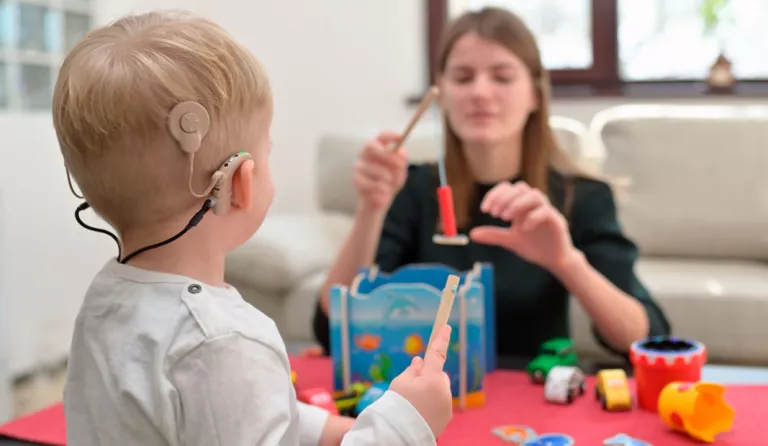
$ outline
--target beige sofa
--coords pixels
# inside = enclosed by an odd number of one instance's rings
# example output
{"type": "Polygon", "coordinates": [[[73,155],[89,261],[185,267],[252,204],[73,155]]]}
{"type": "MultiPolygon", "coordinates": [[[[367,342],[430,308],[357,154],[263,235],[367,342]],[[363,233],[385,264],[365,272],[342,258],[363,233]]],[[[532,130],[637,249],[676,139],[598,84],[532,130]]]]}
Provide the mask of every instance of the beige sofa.
{"type": "MultiPolygon", "coordinates": [[[[677,106],[633,105],[607,109],[594,117],[587,138],[600,145],[597,149],[606,153],[602,171],[612,177],[625,177],[631,182],[619,197],[620,218],[626,231],[640,247],[641,255],[637,271],[668,315],[675,334],[697,339],[708,345],[711,361],[768,365],[768,231],[768,149],[768,108],[743,106],[677,106]]],[[[577,314],[572,329],[576,339],[582,340],[589,329],[585,319],[577,314]]],[[[599,347],[589,342],[578,345],[581,350],[593,352],[599,347]]]]}
{"type": "MultiPolygon", "coordinates": [[[[671,320],[675,335],[695,337],[708,345],[713,362],[768,364],[768,344],[761,340],[768,339],[768,237],[768,200],[768,178],[760,174],[761,168],[768,165],[768,152],[762,151],[761,141],[768,141],[768,113],[755,109],[711,107],[618,107],[598,114],[587,129],[576,121],[556,116],[552,121],[562,145],[581,162],[615,177],[628,177],[632,183],[620,194],[620,220],[642,251],[637,274],[646,283],[671,320]],[[735,191],[726,191],[725,186],[733,186],[735,191]]],[[[242,291],[245,298],[274,318],[284,337],[290,341],[311,341],[311,318],[317,292],[350,226],[355,197],[351,184],[351,169],[357,153],[370,135],[334,135],[323,138],[319,145],[317,198],[321,211],[316,214],[271,216],[250,242],[230,255],[227,267],[227,280],[242,291]]],[[[587,316],[575,301],[571,308],[572,337],[581,354],[606,358],[606,353],[593,341],[587,316]]],[[[437,139],[433,130],[421,130],[409,142],[409,155],[413,161],[434,160],[437,139]]]]}

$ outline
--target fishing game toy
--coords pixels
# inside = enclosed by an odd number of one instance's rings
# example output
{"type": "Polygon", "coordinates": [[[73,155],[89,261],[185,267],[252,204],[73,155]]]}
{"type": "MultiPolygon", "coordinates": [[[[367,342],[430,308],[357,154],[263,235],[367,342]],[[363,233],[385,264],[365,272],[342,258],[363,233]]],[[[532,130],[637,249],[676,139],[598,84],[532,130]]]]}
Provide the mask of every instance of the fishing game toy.
{"type": "Polygon", "coordinates": [[[491,264],[478,264],[470,271],[463,274],[442,265],[419,264],[405,266],[390,274],[380,273],[376,267],[361,269],[349,288],[335,284],[330,291],[330,354],[333,364],[333,386],[338,391],[348,389],[353,382],[387,383],[409,366],[414,356],[423,355],[431,342],[433,334],[443,325],[451,324],[452,333],[444,368],[450,379],[455,408],[483,406],[485,402],[483,383],[485,373],[495,368],[495,335],[492,288],[493,279],[491,264]],[[447,282],[453,276],[456,283],[447,282]],[[454,295],[457,305],[453,305],[454,295]]]}
{"type": "MultiPolygon", "coordinates": [[[[465,234],[458,234],[455,213],[452,190],[447,181],[444,162],[444,153],[437,157],[440,184],[437,190],[437,197],[439,206],[442,230],[444,234],[435,234],[433,237],[433,243],[444,245],[468,245],[469,239],[465,234]]],[[[435,99],[439,97],[440,92],[438,87],[432,86],[427,93],[422,99],[418,107],[416,112],[407,126],[401,138],[398,143],[393,146],[394,152],[400,148],[421,117],[435,99]]],[[[441,142],[437,145],[444,151],[444,144],[441,142]]],[[[440,122],[440,114],[438,110],[437,115],[438,115],[437,122],[440,122]]]]}

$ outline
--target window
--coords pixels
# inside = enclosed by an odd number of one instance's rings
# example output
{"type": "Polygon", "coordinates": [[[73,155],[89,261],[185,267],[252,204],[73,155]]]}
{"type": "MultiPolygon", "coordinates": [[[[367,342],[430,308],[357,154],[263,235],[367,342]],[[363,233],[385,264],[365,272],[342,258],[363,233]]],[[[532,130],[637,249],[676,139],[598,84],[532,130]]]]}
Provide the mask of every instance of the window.
{"type": "Polygon", "coordinates": [[[67,51],[90,30],[93,21],[92,6],[90,0],[0,0],[0,110],[49,110],[59,64],[67,51]]]}
{"type": "Polygon", "coordinates": [[[581,70],[589,69],[593,63],[591,23],[591,0],[539,0],[535,1],[525,0],[501,0],[493,1],[473,0],[453,1],[450,17],[460,14],[467,9],[477,9],[487,6],[497,6],[513,10],[524,20],[537,36],[545,65],[554,70],[572,69],[581,70]]]}
{"type": "Polygon", "coordinates": [[[723,9],[720,24],[714,32],[705,32],[701,11],[702,0],[647,1],[618,0],[619,27],[618,32],[620,77],[627,81],[653,81],[705,79],[710,67],[722,50],[732,62],[733,72],[738,80],[768,79],[768,60],[759,56],[768,50],[768,29],[765,25],[768,14],[768,3],[760,0],[734,0],[727,2],[727,7],[723,9]]]}
{"type": "Polygon", "coordinates": [[[435,60],[441,34],[446,21],[466,11],[492,5],[507,8],[519,15],[528,25],[537,38],[545,66],[549,69],[556,92],[574,91],[610,94],[653,92],[702,94],[711,67],[721,54],[728,58],[737,84],[732,94],[754,94],[763,90],[768,96],[768,59],[761,56],[768,48],[768,2],[761,0],[515,0],[427,0],[429,17],[428,43],[431,69],[435,60]]]}

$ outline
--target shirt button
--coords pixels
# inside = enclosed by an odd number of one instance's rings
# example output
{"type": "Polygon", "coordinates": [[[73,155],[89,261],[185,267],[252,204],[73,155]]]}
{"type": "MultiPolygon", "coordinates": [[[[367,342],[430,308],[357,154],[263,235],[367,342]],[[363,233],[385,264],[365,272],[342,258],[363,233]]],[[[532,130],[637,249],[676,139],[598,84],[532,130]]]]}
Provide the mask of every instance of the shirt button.
{"type": "Polygon", "coordinates": [[[193,284],[188,287],[188,291],[193,294],[197,294],[201,292],[202,288],[199,284],[193,284]]]}

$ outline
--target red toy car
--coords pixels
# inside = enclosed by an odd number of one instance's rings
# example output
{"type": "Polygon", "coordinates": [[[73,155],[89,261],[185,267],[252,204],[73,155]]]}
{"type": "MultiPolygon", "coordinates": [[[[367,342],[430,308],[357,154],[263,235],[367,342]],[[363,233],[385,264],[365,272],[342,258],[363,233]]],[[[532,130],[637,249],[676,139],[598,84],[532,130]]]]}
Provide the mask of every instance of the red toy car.
{"type": "Polygon", "coordinates": [[[301,391],[297,396],[298,400],[307,404],[322,408],[334,415],[338,415],[339,412],[333,397],[330,392],[322,388],[313,388],[301,391]]]}

